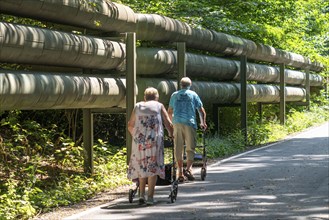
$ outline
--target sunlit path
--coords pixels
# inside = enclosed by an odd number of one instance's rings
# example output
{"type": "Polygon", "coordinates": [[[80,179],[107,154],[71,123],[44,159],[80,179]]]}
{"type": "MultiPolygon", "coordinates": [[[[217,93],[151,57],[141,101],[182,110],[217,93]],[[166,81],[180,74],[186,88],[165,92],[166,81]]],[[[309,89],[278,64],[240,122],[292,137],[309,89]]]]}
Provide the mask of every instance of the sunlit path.
{"type": "Polygon", "coordinates": [[[179,185],[178,197],[176,203],[170,203],[168,196],[169,191],[168,187],[157,187],[157,197],[158,201],[155,206],[145,207],[139,206],[137,202],[129,203],[127,198],[123,198],[82,213],[66,218],[71,219],[155,219],[181,219],[329,219],[328,185],[329,157],[329,129],[329,122],[321,126],[308,130],[281,142],[230,158],[208,167],[208,174],[205,181],[198,180],[192,183],[187,183],[179,185]]]}

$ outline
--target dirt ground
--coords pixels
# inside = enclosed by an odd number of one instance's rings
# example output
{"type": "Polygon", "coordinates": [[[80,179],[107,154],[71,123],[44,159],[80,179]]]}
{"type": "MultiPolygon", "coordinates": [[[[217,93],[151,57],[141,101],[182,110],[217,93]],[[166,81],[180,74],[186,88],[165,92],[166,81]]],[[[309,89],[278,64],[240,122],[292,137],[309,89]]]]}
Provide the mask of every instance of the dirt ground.
{"type": "Polygon", "coordinates": [[[42,214],[37,215],[33,220],[60,220],[66,217],[68,217],[72,215],[77,214],[91,208],[104,204],[119,198],[126,197],[128,202],[128,197],[129,189],[133,189],[135,185],[131,185],[123,186],[112,190],[107,192],[102,192],[90,199],[74,205],[70,206],[60,207],[50,212],[42,214]]]}

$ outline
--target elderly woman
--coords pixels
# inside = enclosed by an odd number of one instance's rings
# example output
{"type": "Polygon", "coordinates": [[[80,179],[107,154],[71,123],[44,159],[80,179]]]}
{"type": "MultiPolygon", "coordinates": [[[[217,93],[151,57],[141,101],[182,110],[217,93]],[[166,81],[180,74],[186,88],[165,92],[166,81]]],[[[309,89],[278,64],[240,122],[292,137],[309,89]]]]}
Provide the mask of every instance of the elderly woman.
{"type": "Polygon", "coordinates": [[[139,204],[143,204],[154,205],[154,199],[153,201],[155,187],[158,176],[163,179],[165,178],[164,151],[164,145],[163,138],[164,134],[163,125],[164,124],[168,132],[169,136],[173,136],[173,126],[168,114],[163,104],[158,102],[159,96],[158,91],[154,88],[150,87],[145,90],[144,95],[144,101],[136,103],[128,123],[128,129],[133,139],[128,171],[128,178],[133,180],[138,178],[140,193],[139,204]],[[145,192],[146,182],[148,185],[148,194],[147,203],[145,200],[145,192]]]}

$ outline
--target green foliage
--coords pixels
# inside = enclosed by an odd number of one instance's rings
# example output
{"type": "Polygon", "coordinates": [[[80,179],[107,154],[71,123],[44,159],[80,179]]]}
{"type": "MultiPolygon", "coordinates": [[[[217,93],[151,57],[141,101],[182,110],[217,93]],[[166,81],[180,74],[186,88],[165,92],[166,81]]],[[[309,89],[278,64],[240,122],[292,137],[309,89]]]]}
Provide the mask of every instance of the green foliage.
{"type": "Polygon", "coordinates": [[[94,176],[90,177],[85,176],[84,174],[80,172],[73,175],[68,173],[61,173],[52,186],[43,191],[41,191],[30,199],[36,202],[33,202],[37,208],[46,211],[50,210],[55,207],[70,205],[89,198],[96,193],[107,189],[111,189],[129,183],[128,179],[126,177],[125,149],[114,151],[112,148],[111,153],[106,152],[103,154],[95,155],[95,172],[94,176]],[[108,160],[105,164],[104,162],[108,160]]]}
{"type": "Polygon", "coordinates": [[[221,158],[230,156],[243,151],[244,149],[245,151],[245,145],[243,139],[243,137],[240,131],[235,131],[237,132],[234,132],[230,135],[226,136],[222,136],[214,135],[213,136],[209,135],[206,137],[206,141],[207,157],[210,158],[221,158]]]}
{"type": "Polygon", "coordinates": [[[81,174],[73,175],[69,175],[62,172],[58,178],[57,176],[56,182],[58,183],[54,183],[51,188],[48,188],[42,191],[40,191],[29,198],[34,202],[35,207],[39,210],[48,211],[55,207],[64,206],[76,203],[84,200],[90,197],[95,191],[95,184],[94,180],[85,176],[81,174]]]}
{"type": "Polygon", "coordinates": [[[20,111],[12,111],[1,114],[2,118],[0,126],[0,155],[2,159],[0,169],[0,219],[28,219],[41,211],[45,212],[55,207],[70,205],[89,198],[97,192],[117,187],[121,185],[130,183],[126,177],[126,150],[118,147],[114,147],[101,140],[94,146],[95,160],[95,175],[91,177],[87,177],[82,171],[83,163],[83,149],[57,130],[58,126],[49,125],[48,129],[44,128],[37,122],[29,119],[20,123],[22,114],[20,111]]]}
{"type": "Polygon", "coordinates": [[[103,189],[112,189],[119,186],[131,183],[127,178],[127,176],[126,172],[128,167],[127,168],[126,159],[126,148],[121,149],[117,148],[117,150],[115,154],[111,156],[101,157],[104,159],[95,161],[96,166],[95,167],[95,174],[94,178],[100,183],[99,187],[103,189]],[[100,162],[102,161],[107,161],[105,162],[100,162]]]}
{"type": "Polygon", "coordinates": [[[268,126],[259,126],[259,122],[257,121],[252,121],[248,123],[248,135],[247,140],[248,138],[248,142],[247,144],[252,146],[259,145],[263,144],[268,142],[269,138],[269,135],[271,131],[271,128],[268,126]]]}
{"type": "Polygon", "coordinates": [[[219,134],[225,136],[229,135],[230,134],[240,128],[240,109],[237,107],[221,107],[218,112],[219,122],[219,134]]]}
{"type": "Polygon", "coordinates": [[[325,122],[325,121],[329,120],[329,116],[328,107],[322,106],[312,105],[311,110],[309,111],[297,111],[294,109],[292,109],[288,112],[285,125],[281,125],[278,120],[265,121],[262,125],[252,122],[248,124],[248,145],[257,145],[274,142],[282,139],[289,134],[302,131],[303,130],[314,125],[325,122]]]}
{"type": "Polygon", "coordinates": [[[9,178],[8,178],[3,186],[1,186],[0,197],[0,219],[9,219],[7,220],[16,219],[28,219],[32,217],[36,214],[36,210],[33,206],[34,201],[30,200],[30,196],[34,194],[38,189],[36,188],[34,189],[30,187],[22,187],[17,180],[15,180],[13,175],[9,178]]]}

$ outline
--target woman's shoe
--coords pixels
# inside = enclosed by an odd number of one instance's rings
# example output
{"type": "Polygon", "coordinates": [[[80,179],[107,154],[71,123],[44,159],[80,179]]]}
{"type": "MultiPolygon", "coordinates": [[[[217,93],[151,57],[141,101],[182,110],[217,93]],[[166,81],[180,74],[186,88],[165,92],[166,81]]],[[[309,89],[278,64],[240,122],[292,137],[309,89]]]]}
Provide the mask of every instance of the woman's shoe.
{"type": "Polygon", "coordinates": [[[145,198],[144,197],[140,197],[139,200],[139,205],[141,205],[145,204],[145,198]]]}
{"type": "Polygon", "coordinates": [[[149,197],[147,200],[146,204],[149,205],[154,205],[154,201],[155,202],[153,198],[149,197]]]}

